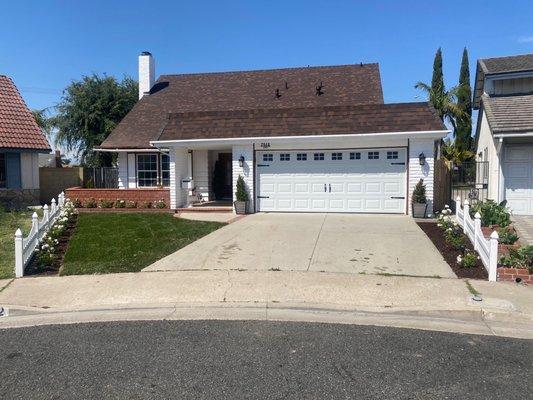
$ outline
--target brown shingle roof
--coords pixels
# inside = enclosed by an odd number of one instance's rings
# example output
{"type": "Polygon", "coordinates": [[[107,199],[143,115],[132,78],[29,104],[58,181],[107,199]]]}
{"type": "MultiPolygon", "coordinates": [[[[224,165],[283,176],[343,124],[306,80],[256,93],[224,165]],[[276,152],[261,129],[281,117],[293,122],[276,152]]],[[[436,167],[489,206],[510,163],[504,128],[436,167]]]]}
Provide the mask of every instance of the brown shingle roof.
{"type": "Polygon", "coordinates": [[[40,150],[47,152],[51,150],[49,144],[39,128],[32,114],[25,103],[12,80],[8,76],[0,75],[0,148],[10,148],[40,150]]]}
{"type": "Polygon", "coordinates": [[[487,117],[490,126],[493,133],[533,132],[533,95],[520,95],[496,97],[490,97],[483,94],[482,99],[483,107],[487,117]]]}
{"type": "Polygon", "coordinates": [[[345,106],[331,106],[285,109],[272,109],[183,113],[170,115],[168,120],[158,140],[180,140],[230,138],[294,136],[401,132],[424,131],[440,131],[446,129],[431,107],[426,103],[399,103],[397,104],[380,104],[345,106]]]}
{"type": "Polygon", "coordinates": [[[147,148],[150,142],[158,137],[169,113],[246,110],[259,109],[288,109],[310,107],[384,103],[378,64],[353,65],[280,69],[270,70],[174,75],[164,75],[159,78],[149,96],[143,97],[104,142],[101,148],[147,148]],[[315,88],[322,82],[324,95],[317,96],[315,88]],[[282,97],[276,98],[276,89],[282,97]]]}

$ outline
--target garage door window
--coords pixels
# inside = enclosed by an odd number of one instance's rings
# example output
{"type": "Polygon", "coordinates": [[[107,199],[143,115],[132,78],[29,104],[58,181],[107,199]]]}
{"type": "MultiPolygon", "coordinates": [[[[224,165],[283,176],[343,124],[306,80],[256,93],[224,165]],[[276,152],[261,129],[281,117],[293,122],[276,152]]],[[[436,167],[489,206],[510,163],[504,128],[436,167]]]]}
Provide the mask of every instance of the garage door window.
{"type": "Polygon", "coordinates": [[[379,152],[370,151],[369,153],[368,151],[368,159],[379,159],[379,152]]]}
{"type": "Polygon", "coordinates": [[[307,159],[307,154],[305,153],[297,153],[297,161],[306,161],[307,159]]]}
{"type": "Polygon", "coordinates": [[[387,154],[387,159],[398,159],[398,151],[388,151],[387,154]]]}
{"type": "Polygon", "coordinates": [[[314,153],[314,160],[317,161],[324,160],[324,153],[314,153]]]}
{"type": "Polygon", "coordinates": [[[290,154],[288,153],[281,153],[280,156],[280,161],[290,161],[290,154]]]}
{"type": "Polygon", "coordinates": [[[334,153],[336,152],[332,153],[332,160],[339,161],[337,160],[342,160],[342,153],[334,153]]]}
{"type": "Polygon", "coordinates": [[[359,152],[351,152],[350,155],[350,160],[359,160],[361,157],[361,153],[359,152]]]}
{"type": "Polygon", "coordinates": [[[266,162],[272,162],[273,160],[273,154],[263,154],[263,161],[266,162]]]}

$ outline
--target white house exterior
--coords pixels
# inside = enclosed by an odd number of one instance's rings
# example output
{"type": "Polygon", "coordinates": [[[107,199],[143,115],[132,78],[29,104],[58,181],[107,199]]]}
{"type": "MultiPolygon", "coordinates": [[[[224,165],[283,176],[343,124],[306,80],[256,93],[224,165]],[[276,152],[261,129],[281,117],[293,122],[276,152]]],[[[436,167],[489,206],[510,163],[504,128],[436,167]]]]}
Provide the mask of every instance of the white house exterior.
{"type": "Polygon", "coordinates": [[[476,138],[477,157],[479,161],[488,161],[488,198],[499,202],[506,200],[509,207],[515,215],[533,215],[533,54],[478,60],[474,101],[474,108],[479,109],[476,138]]]}
{"type": "Polygon", "coordinates": [[[410,197],[414,187],[420,179],[424,180],[429,201],[428,214],[432,214],[434,144],[449,133],[427,103],[384,104],[378,66],[374,64],[186,75],[164,75],[153,83],[153,57],[145,52],[140,55],[140,101],[102,145],[100,150],[118,152],[119,188],[169,187],[171,209],[221,198],[233,199],[238,176],[243,176],[250,198],[250,212],[337,212],[410,214],[410,197]]]}

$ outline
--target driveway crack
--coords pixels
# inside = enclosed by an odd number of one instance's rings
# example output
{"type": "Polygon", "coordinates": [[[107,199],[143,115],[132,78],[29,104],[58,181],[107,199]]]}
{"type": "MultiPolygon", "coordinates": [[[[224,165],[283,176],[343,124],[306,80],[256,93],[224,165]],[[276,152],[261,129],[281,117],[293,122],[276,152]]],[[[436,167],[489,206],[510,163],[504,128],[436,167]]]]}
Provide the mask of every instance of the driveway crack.
{"type": "Polygon", "coordinates": [[[310,266],[314,257],[315,251],[324,226],[328,214],[324,214],[324,217],[317,236],[309,262],[307,269],[308,272],[310,268],[310,266]]]}

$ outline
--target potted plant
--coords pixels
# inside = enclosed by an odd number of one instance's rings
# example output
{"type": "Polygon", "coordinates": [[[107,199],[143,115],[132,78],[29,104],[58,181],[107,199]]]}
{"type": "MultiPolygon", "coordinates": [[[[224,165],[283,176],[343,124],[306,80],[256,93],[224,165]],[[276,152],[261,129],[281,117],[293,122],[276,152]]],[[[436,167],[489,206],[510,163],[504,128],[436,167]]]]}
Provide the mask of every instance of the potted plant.
{"type": "Polygon", "coordinates": [[[245,214],[247,210],[248,206],[249,198],[243,177],[239,174],[236,185],[236,200],[234,203],[235,210],[237,214],[245,214]]]}
{"type": "Polygon", "coordinates": [[[412,214],[414,218],[425,218],[426,214],[427,207],[426,188],[423,183],[423,179],[420,179],[416,185],[413,191],[412,198],[412,214]]]}

